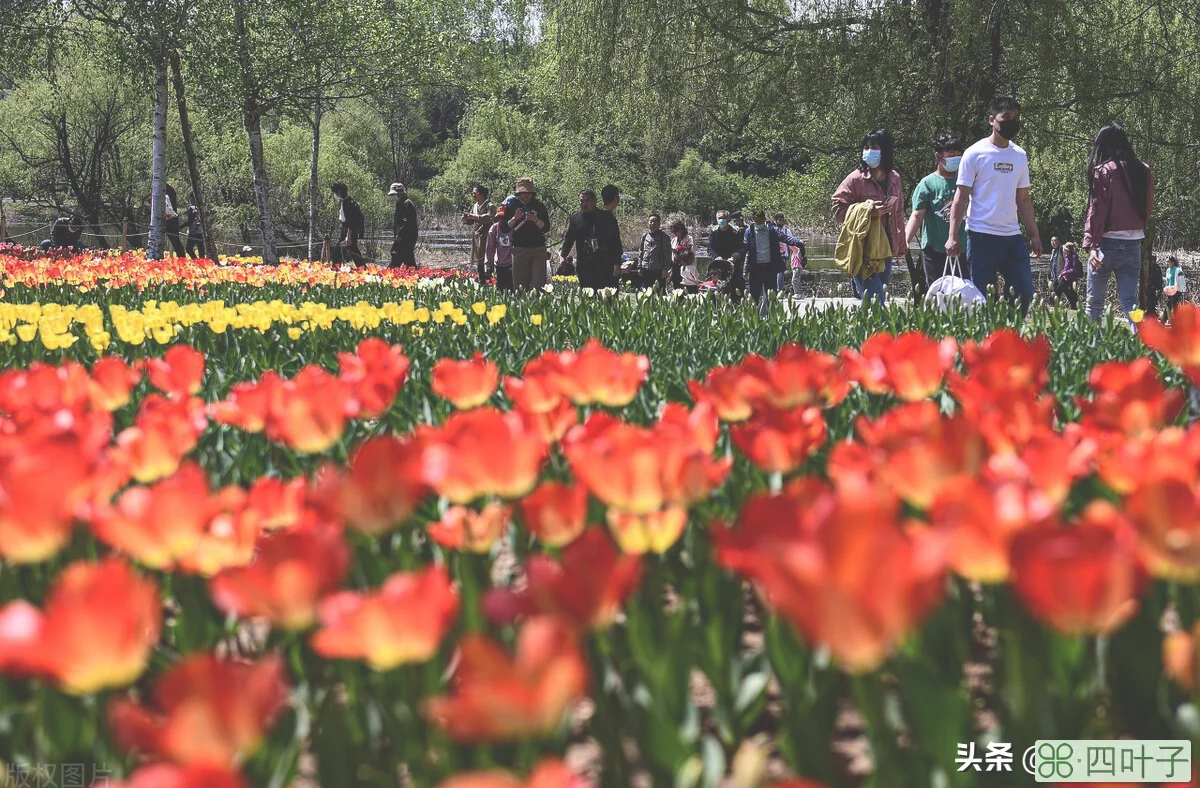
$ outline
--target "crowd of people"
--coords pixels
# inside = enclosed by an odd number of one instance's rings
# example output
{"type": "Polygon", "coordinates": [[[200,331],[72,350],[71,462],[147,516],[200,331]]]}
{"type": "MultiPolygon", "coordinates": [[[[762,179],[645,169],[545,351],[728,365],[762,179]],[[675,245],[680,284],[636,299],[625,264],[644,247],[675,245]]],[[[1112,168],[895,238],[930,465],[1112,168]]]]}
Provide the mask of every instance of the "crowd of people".
{"type": "MultiPolygon", "coordinates": [[[[1035,294],[1031,260],[1043,256],[1042,241],[1034,215],[1027,153],[1015,142],[1022,127],[1021,106],[1014,98],[999,98],[988,108],[989,135],[969,146],[955,133],[937,134],[932,145],[934,168],[915,185],[907,214],[903,179],[894,166],[894,139],[886,129],[873,130],[862,138],[860,160],[832,195],[832,216],[841,227],[834,262],[851,278],[858,298],[885,302],[893,269],[913,245],[920,247],[921,266],[910,271],[928,292],[951,276],[975,293],[1007,298],[1027,312],[1035,294]]],[[[789,283],[799,295],[800,272],[807,264],[805,243],[786,228],[784,215],[755,211],[718,211],[707,236],[708,267],[702,275],[697,262],[696,240],[681,219],[664,228],[661,215],[652,213],[635,252],[625,250],[616,213],[622,196],[615,185],[580,190],[578,210],[567,219],[553,268],[549,248],[550,214],[529,177],[518,178],[513,193],[495,206],[485,185],[472,186],[470,207],[460,217],[470,229],[470,264],[482,281],[494,281],[498,289],[522,291],[543,287],[555,272],[576,274],[581,287],[599,290],[627,283],[636,287],[719,293],[752,298],[765,316],[771,296],[789,283]]],[[[1144,241],[1156,199],[1153,170],[1137,156],[1124,128],[1110,123],[1096,135],[1088,167],[1088,204],[1081,241],[1050,239],[1051,291],[1075,309],[1079,306],[1078,282],[1086,281],[1086,313],[1099,320],[1110,278],[1115,280],[1119,307],[1126,315],[1137,307],[1144,241]]],[[[387,195],[395,203],[390,266],[416,266],[415,249],[419,236],[417,208],[403,183],[392,183],[387,195]]],[[[363,265],[364,212],[343,182],[332,183],[331,190],[339,205],[340,234],[334,246],[334,261],[363,265]]],[[[175,188],[166,186],[166,236],[177,256],[205,254],[199,213],[193,204],[180,214],[175,188]]],[[[1177,260],[1170,258],[1165,276],[1155,264],[1152,289],[1167,296],[1168,311],[1186,295],[1186,280],[1177,260]]],[[[54,224],[44,249],[81,247],[79,219],[63,217],[54,224]]]]}

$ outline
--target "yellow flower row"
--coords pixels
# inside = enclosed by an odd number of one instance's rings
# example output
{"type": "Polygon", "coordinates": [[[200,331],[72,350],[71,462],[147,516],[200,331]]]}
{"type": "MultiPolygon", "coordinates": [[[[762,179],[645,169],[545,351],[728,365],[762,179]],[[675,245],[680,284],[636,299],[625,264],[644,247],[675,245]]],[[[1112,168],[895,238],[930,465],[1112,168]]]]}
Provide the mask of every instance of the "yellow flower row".
{"type": "Polygon", "coordinates": [[[72,346],[79,338],[72,329],[80,325],[88,341],[97,352],[102,352],[111,344],[114,334],[123,343],[140,345],[148,338],[165,345],[183,328],[205,324],[214,333],[223,333],[229,329],[255,329],[264,333],[276,325],[287,326],[286,332],[291,339],[299,339],[305,332],[331,328],[337,323],[347,324],[359,331],[373,329],[385,322],[396,325],[413,325],[415,330],[425,323],[464,325],[468,323],[468,311],[493,325],[504,319],[507,313],[507,305],[477,302],[465,309],[445,300],[433,308],[416,305],[414,301],[390,302],[377,306],[361,301],[352,306],[330,307],[324,303],[306,302],[298,306],[274,300],[228,306],[221,300],[185,304],[151,301],[144,302],[141,309],[130,309],[117,305],[110,306],[107,323],[103,311],[97,305],[23,304],[0,303],[0,343],[32,342],[38,338],[47,349],[60,350],[72,346]]]}

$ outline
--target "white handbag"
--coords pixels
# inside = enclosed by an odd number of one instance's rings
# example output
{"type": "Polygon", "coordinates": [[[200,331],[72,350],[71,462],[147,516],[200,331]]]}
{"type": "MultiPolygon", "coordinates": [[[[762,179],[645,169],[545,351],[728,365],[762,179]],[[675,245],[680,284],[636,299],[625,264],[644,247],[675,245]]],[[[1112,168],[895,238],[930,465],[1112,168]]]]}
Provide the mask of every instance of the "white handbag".
{"type": "Polygon", "coordinates": [[[926,305],[934,306],[943,311],[960,307],[969,309],[985,302],[985,297],[972,281],[963,277],[959,257],[947,257],[942,276],[930,283],[925,298],[926,305]]]}

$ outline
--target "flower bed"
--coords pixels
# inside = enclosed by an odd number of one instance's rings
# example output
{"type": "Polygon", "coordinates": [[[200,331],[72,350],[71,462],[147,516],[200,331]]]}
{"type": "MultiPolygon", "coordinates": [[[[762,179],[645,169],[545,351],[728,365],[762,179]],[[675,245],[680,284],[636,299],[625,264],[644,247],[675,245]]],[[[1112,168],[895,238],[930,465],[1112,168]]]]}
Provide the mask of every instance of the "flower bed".
{"type": "Polygon", "coordinates": [[[832,749],[840,703],[862,714],[879,786],[1021,784],[1020,754],[1038,739],[1193,739],[1200,434],[1182,425],[1186,380],[1200,381],[1200,312],[1183,306],[1169,330],[1147,320],[1138,338],[1117,322],[1095,327],[1049,311],[1022,323],[1000,306],[957,317],[899,308],[758,319],[756,307],[698,299],[591,298],[543,293],[506,302],[468,282],[289,280],[251,268],[252,281],[107,268],[65,284],[10,262],[0,323],[0,579],[0,761],[17,770],[71,763],[143,786],[291,785],[310,760],[319,785],[536,786],[716,785],[726,773],[757,786],[772,748],[805,786],[850,784],[832,749]],[[960,744],[985,752],[985,739],[1012,744],[1014,773],[959,771],[960,744]],[[586,741],[601,753],[583,778],[562,758],[586,741]]]}

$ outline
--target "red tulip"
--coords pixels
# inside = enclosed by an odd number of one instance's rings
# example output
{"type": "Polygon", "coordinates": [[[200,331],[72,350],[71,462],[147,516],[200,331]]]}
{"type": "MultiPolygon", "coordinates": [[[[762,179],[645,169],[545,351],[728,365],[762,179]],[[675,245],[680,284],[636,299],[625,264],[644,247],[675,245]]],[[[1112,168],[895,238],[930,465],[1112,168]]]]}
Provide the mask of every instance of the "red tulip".
{"type": "Polygon", "coordinates": [[[144,363],[151,384],[160,391],[173,397],[184,398],[197,394],[201,389],[203,376],[205,371],[205,358],[203,354],[186,345],[175,345],[168,349],[162,359],[147,359],[144,363]]]}
{"type": "Polygon", "coordinates": [[[553,384],[564,397],[577,406],[598,405],[613,407],[623,407],[632,401],[648,374],[650,363],[648,357],[631,353],[618,353],[603,346],[598,340],[589,339],[579,351],[543,352],[553,384]]]}
{"type": "Polygon", "coordinates": [[[587,511],[587,491],[584,487],[545,481],[533,492],[519,502],[524,527],[548,547],[558,548],[569,544],[585,531],[587,511]]]}
{"type": "Polygon", "coordinates": [[[90,390],[92,402],[96,408],[111,412],[119,409],[128,403],[133,389],[141,379],[141,373],[127,364],[124,360],[116,356],[105,356],[96,361],[91,370],[91,385],[90,390]]]}
{"type": "Polygon", "coordinates": [[[141,767],[126,782],[116,783],[107,780],[102,783],[107,788],[247,788],[248,785],[241,775],[229,769],[205,766],[178,766],[162,764],[141,767]]]}
{"type": "Polygon", "coordinates": [[[109,727],[116,741],[126,749],[184,766],[202,766],[224,769],[231,768],[258,749],[276,718],[287,702],[288,692],[282,660],[274,653],[255,663],[221,661],[208,654],[193,654],[176,663],[158,678],[148,701],[143,705],[127,699],[116,699],[109,705],[109,727]]]}
{"type": "Polygon", "coordinates": [[[210,580],[210,588],[214,605],[227,613],[245,618],[258,617],[287,630],[305,630],[316,620],[318,604],[321,598],[335,589],[349,569],[350,554],[339,528],[319,523],[311,526],[261,534],[255,549],[255,557],[249,566],[225,569],[210,580]]]}
{"type": "Polygon", "coordinates": [[[1111,362],[1098,365],[1090,372],[1089,381],[1095,395],[1093,400],[1079,399],[1083,427],[1104,432],[1116,432],[1132,438],[1146,436],[1172,423],[1177,417],[1183,406],[1183,392],[1177,389],[1167,390],[1161,382],[1150,360],[1144,357],[1128,362],[1111,362]]]}
{"type": "Polygon", "coordinates": [[[515,657],[511,657],[497,644],[479,635],[468,635],[460,642],[461,656],[454,678],[453,695],[432,698],[426,703],[425,713],[455,741],[466,742],[504,741],[549,735],[562,724],[570,708],[585,695],[588,679],[587,668],[574,631],[563,621],[551,618],[532,618],[525,622],[518,634],[515,657]]]}
{"type": "Polygon", "coordinates": [[[562,761],[552,760],[543,760],[534,769],[527,782],[507,772],[497,770],[456,775],[440,783],[438,788],[592,788],[592,783],[575,775],[562,761]]]}
{"type": "Polygon", "coordinates": [[[1184,303],[1172,312],[1170,327],[1166,327],[1154,319],[1147,319],[1141,324],[1138,332],[1144,343],[1164,356],[1173,364],[1181,368],[1194,385],[1200,385],[1200,311],[1194,304],[1184,303]]]}
{"type": "Polygon", "coordinates": [[[915,330],[895,336],[880,331],[863,343],[861,350],[843,349],[841,356],[849,377],[874,394],[892,393],[902,400],[914,402],[928,398],[940,389],[946,374],[953,366],[958,346],[953,338],[937,341],[915,330]]]}
{"type": "Polygon", "coordinates": [[[899,640],[915,629],[939,602],[943,589],[946,561],[941,541],[924,531],[907,532],[901,527],[899,503],[877,487],[832,490],[820,483],[806,479],[787,488],[781,496],[751,498],[742,508],[736,528],[715,530],[718,563],[757,583],[771,606],[816,645],[826,645],[844,669],[858,674],[880,666],[899,640]]]}
{"type": "Polygon", "coordinates": [[[430,441],[445,450],[447,459],[444,472],[433,486],[453,503],[464,504],[488,495],[504,498],[520,498],[535,487],[548,446],[541,436],[532,431],[519,414],[500,412],[487,406],[470,411],[453,413],[444,424],[430,432],[430,441]]]}
{"type": "Polygon", "coordinates": [[[819,450],[828,440],[828,432],[822,411],[817,407],[789,410],[782,410],[763,404],[757,406],[749,420],[731,427],[731,437],[736,448],[762,470],[775,473],[791,473],[819,450]]]}
{"type": "Polygon", "coordinates": [[[419,572],[392,574],[377,592],[343,592],[327,597],[321,605],[319,613],[321,628],[312,635],[311,643],[315,652],[328,659],[354,659],[364,661],[376,670],[385,671],[402,664],[426,662],[435,656],[458,614],[459,602],[445,569],[432,566],[419,572]]]}
{"type": "Polygon", "coordinates": [[[113,506],[96,513],[91,524],[92,530],[101,541],[133,557],[146,566],[157,569],[169,569],[183,556],[198,549],[201,538],[211,519],[210,488],[205,474],[198,466],[184,465],[176,474],[151,486],[135,486],[123,493],[113,506]]]}
{"type": "Polygon", "coordinates": [[[399,346],[392,346],[380,338],[368,338],[361,341],[355,353],[340,353],[340,378],[352,391],[362,414],[368,418],[379,418],[390,408],[404,382],[410,363],[399,346]]]}
{"type": "Polygon", "coordinates": [[[281,442],[299,453],[312,454],[326,452],[341,438],[347,421],[358,413],[358,402],[355,395],[355,387],[372,386],[373,380],[344,380],[333,376],[321,367],[310,365],[302,369],[293,380],[281,382],[270,402],[266,426],[267,437],[272,440],[281,442]]]}
{"type": "Polygon", "coordinates": [[[633,556],[618,554],[605,534],[598,530],[588,530],[563,550],[561,563],[545,555],[534,555],[525,564],[526,586],[520,591],[492,590],[487,593],[483,604],[488,618],[505,625],[522,616],[545,614],[559,615],[569,620],[579,629],[603,629],[614,621],[626,600],[636,588],[640,574],[640,560],[633,556]]]}
{"type": "Polygon", "coordinates": [[[485,404],[492,396],[498,388],[500,379],[499,368],[493,363],[486,360],[481,352],[476,352],[471,359],[460,361],[454,359],[444,358],[435,363],[432,374],[431,387],[434,394],[447,400],[460,410],[468,410],[485,404]]]}
{"type": "Polygon", "coordinates": [[[1136,554],[1135,534],[1108,505],[1092,504],[1083,521],[1071,528],[1050,522],[1031,527],[1015,535],[1011,544],[1012,587],[1032,617],[1068,635],[1105,634],[1114,631],[1136,612],[1140,595],[1146,586],[1147,576],[1136,554]]]}
{"type": "Polygon", "coordinates": [[[1200,623],[1187,632],[1180,631],[1168,634],[1164,639],[1162,647],[1162,661],[1165,674],[1180,687],[1190,692],[1195,689],[1196,669],[1196,640],[1200,633],[1200,623]]]}
{"type": "Polygon", "coordinates": [[[1155,476],[1144,476],[1125,500],[1124,512],[1136,528],[1138,549],[1149,570],[1157,576],[1182,582],[1193,582],[1200,577],[1200,499],[1191,480],[1182,479],[1172,474],[1155,476]]]}
{"type": "Polygon", "coordinates": [[[405,438],[386,436],[371,438],[361,444],[351,456],[345,473],[328,473],[319,485],[322,494],[331,499],[348,524],[369,534],[382,534],[405,523],[421,503],[432,491],[432,486],[441,481],[448,467],[448,451],[432,444],[422,433],[405,438]]]}

